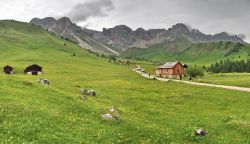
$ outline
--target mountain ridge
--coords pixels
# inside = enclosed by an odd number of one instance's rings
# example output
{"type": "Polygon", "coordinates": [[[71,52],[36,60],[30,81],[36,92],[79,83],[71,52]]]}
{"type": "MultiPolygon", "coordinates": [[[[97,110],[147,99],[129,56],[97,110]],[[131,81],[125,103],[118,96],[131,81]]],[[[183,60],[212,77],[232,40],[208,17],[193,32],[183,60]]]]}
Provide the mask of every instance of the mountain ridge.
{"type": "Polygon", "coordinates": [[[95,52],[106,54],[113,54],[117,55],[119,54],[115,51],[104,45],[92,38],[83,31],[81,27],[78,26],[74,23],[68,18],[67,17],[63,17],[57,20],[55,18],[49,17],[47,17],[43,19],[35,18],[34,18],[29,22],[32,24],[41,26],[42,28],[54,33],[55,33],[65,39],[68,39],[79,44],[81,47],[92,51],[95,52]]]}
{"type": "Polygon", "coordinates": [[[153,29],[145,30],[141,28],[139,28],[133,31],[132,29],[124,25],[115,26],[114,28],[110,28],[108,29],[104,28],[102,32],[98,35],[94,35],[94,38],[105,43],[109,44],[113,44],[118,47],[122,47],[129,48],[134,47],[143,48],[150,47],[155,44],[158,44],[166,40],[171,41],[179,38],[184,37],[193,43],[205,43],[214,42],[225,41],[238,42],[243,44],[247,44],[245,42],[237,36],[236,35],[232,36],[224,32],[213,35],[207,35],[203,33],[196,29],[189,29],[185,24],[179,23],[172,27],[166,30],[167,29],[153,29]],[[142,42],[140,41],[145,41],[144,45],[142,46],[138,45],[138,42],[142,42]],[[106,37],[106,40],[101,38],[106,37]],[[128,40],[124,42],[124,39],[128,40]],[[99,37],[101,36],[99,35],[105,35],[103,36],[99,37]],[[128,38],[126,39],[126,37],[130,37],[128,38]]]}
{"type": "Polygon", "coordinates": [[[223,32],[213,35],[208,34],[208,35],[201,32],[197,29],[191,29],[186,25],[182,23],[178,23],[170,28],[168,29],[151,29],[147,30],[140,28],[134,30],[126,25],[118,25],[112,28],[105,28],[104,27],[102,31],[98,31],[79,27],[68,18],[64,17],[57,20],[51,17],[48,17],[43,19],[35,18],[30,21],[31,24],[39,25],[43,28],[56,33],[61,36],[65,37],[73,41],[80,43],[74,35],[78,36],[79,38],[92,48],[92,50],[98,52],[103,51],[117,55],[122,52],[130,48],[148,48],[162,43],[166,41],[173,41],[180,38],[184,38],[193,43],[206,43],[224,41],[228,41],[236,43],[246,44],[247,43],[236,35],[230,35],[225,32],[223,32]],[[97,46],[100,49],[96,49],[97,46]]]}

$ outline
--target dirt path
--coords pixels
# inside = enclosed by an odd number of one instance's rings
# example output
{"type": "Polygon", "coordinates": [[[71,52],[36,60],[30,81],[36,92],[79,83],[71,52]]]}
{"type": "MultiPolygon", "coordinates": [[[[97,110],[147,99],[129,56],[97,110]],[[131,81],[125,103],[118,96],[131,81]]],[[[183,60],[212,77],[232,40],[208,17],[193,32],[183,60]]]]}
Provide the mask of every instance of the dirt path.
{"type": "MultiPolygon", "coordinates": [[[[202,86],[214,87],[228,89],[232,90],[236,90],[246,92],[250,92],[250,88],[246,88],[234,86],[217,85],[214,84],[200,83],[187,81],[173,80],[171,78],[171,81],[179,82],[193,85],[202,86]]],[[[156,80],[163,81],[170,81],[170,79],[166,79],[160,78],[155,77],[155,75],[150,75],[149,77],[149,74],[143,73],[140,71],[132,70],[146,78],[150,79],[154,79],[155,78],[156,80]]]]}

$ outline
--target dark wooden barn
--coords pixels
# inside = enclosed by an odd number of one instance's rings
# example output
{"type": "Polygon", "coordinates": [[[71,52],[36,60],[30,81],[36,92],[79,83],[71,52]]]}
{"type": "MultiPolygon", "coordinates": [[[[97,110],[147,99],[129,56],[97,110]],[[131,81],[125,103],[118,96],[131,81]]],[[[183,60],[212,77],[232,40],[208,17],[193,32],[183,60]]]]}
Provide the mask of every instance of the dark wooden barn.
{"type": "Polygon", "coordinates": [[[33,75],[38,75],[42,73],[42,67],[36,64],[34,64],[29,66],[24,70],[25,75],[26,74],[33,75]]]}
{"type": "Polygon", "coordinates": [[[14,68],[8,65],[3,68],[5,74],[13,74],[13,72],[14,68]]]}

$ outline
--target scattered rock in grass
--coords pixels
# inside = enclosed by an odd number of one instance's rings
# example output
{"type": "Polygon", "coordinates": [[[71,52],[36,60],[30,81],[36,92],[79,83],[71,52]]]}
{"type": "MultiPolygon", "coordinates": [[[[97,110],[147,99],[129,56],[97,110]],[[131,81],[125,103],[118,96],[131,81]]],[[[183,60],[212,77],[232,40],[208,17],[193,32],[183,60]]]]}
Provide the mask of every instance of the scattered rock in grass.
{"type": "Polygon", "coordinates": [[[112,119],[114,117],[110,114],[105,114],[101,116],[104,118],[107,119],[112,119]]]}
{"type": "Polygon", "coordinates": [[[83,95],[79,97],[81,98],[80,99],[84,101],[88,100],[87,99],[87,96],[83,95]]]}
{"type": "Polygon", "coordinates": [[[38,80],[37,78],[37,83],[45,84],[46,85],[50,85],[50,81],[48,79],[44,79],[40,78],[38,80]]]}
{"type": "Polygon", "coordinates": [[[95,97],[96,96],[96,92],[94,90],[90,90],[85,88],[81,88],[83,89],[80,89],[80,94],[83,95],[91,96],[95,97]]]}
{"type": "Polygon", "coordinates": [[[101,116],[105,119],[107,119],[118,120],[118,117],[114,115],[112,115],[108,113],[109,114],[105,114],[101,116]]]}
{"type": "Polygon", "coordinates": [[[117,111],[114,107],[111,107],[109,110],[109,112],[113,113],[117,111]]]}
{"type": "Polygon", "coordinates": [[[80,89],[80,94],[83,95],[87,95],[87,92],[88,90],[84,88],[80,89]]]}
{"type": "Polygon", "coordinates": [[[94,96],[95,97],[96,96],[96,92],[93,90],[89,90],[88,92],[90,96],[94,96]]]}
{"type": "Polygon", "coordinates": [[[39,78],[38,80],[37,78],[37,83],[41,83],[43,79],[39,78]]]}
{"type": "Polygon", "coordinates": [[[106,114],[105,114],[101,116],[105,119],[115,120],[119,120],[120,119],[118,115],[119,115],[117,109],[115,107],[111,107],[110,109],[109,107],[109,112],[106,114]]]}
{"type": "Polygon", "coordinates": [[[208,134],[208,132],[202,129],[199,129],[195,131],[195,135],[198,136],[204,136],[208,134]]]}

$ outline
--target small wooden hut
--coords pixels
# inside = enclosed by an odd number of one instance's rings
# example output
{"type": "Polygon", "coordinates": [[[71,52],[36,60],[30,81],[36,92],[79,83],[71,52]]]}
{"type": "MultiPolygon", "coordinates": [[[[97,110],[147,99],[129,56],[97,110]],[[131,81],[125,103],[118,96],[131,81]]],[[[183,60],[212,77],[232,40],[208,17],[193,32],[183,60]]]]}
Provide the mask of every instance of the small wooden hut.
{"type": "Polygon", "coordinates": [[[42,74],[42,67],[36,64],[34,64],[29,66],[24,70],[25,75],[26,74],[33,75],[37,75],[42,74]]]}
{"type": "Polygon", "coordinates": [[[14,73],[13,69],[14,71],[14,68],[8,65],[4,67],[3,70],[5,74],[13,74],[14,73]]]}

